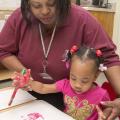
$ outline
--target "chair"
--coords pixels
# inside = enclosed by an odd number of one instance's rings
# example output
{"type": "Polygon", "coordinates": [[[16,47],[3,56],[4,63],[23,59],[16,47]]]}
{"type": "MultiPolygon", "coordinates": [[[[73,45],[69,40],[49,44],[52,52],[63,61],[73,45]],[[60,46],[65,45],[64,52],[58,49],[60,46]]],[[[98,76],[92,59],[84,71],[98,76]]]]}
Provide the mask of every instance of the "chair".
{"type": "MultiPolygon", "coordinates": [[[[106,90],[107,90],[110,97],[110,100],[114,100],[117,96],[117,95],[109,82],[108,83],[107,81],[103,83],[101,87],[106,90]]],[[[120,115],[118,119],[120,120],[120,115]]]]}
{"type": "Polygon", "coordinates": [[[110,97],[110,100],[114,100],[117,96],[115,92],[110,83],[106,81],[106,82],[103,83],[101,87],[106,90],[107,90],[110,97]]]}

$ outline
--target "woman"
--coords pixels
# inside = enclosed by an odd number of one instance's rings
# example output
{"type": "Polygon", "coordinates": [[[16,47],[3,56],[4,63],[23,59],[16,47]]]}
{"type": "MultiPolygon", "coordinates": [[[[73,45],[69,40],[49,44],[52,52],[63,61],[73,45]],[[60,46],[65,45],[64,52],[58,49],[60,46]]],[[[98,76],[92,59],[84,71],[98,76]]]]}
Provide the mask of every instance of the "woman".
{"type": "MultiPolygon", "coordinates": [[[[101,49],[104,55],[105,59],[105,65],[109,68],[105,73],[108,79],[113,85],[119,95],[120,93],[120,85],[118,84],[119,78],[117,77],[120,73],[120,62],[117,55],[115,53],[115,46],[106,34],[99,24],[88,12],[81,8],[77,6],[70,4],[70,0],[21,0],[21,9],[18,9],[10,16],[2,30],[0,36],[0,62],[4,65],[9,69],[16,71],[20,71],[25,68],[28,68],[32,70],[32,76],[34,80],[39,81],[45,83],[52,83],[56,81],[54,80],[65,78],[69,72],[66,68],[62,57],[65,51],[71,48],[74,44],[78,45],[86,45],[90,47],[93,47],[97,49],[101,49]]],[[[60,93],[47,95],[42,95],[32,92],[33,95],[40,99],[46,100],[60,109],[63,109],[62,99],[62,95],[60,93]]],[[[117,102],[113,102],[109,105],[117,105],[113,108],[119,112],[120,112],[120,108],[118,108],[120,105],[120,100],[116,98],[117,102]]],[[[113,117],[117,115],[116,113],[113,117]]]]}

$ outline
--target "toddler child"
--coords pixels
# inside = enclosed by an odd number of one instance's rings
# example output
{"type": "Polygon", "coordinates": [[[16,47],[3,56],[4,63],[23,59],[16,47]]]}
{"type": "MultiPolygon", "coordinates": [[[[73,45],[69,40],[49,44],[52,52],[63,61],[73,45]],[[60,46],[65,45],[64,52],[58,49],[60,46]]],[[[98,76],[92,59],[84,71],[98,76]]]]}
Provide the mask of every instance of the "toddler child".
{"type": "Polygon", "coordinates": [[[68,68],[69,66],[70,70],[70,74],[69,79],[65,78],[65,79],[60,80],[53,84],[45,84],[33,80],[29,82],[29,86],[33,89],[32,90],[38,93],[43,94],[53,93],[62,92],[64,96],[65,109],[64,111],[69,115],[73,117],[74,119],[79,120],[105,120],[110,113],[111,112],[111,108],[109,108],[101,110],[102,108],[99,107],[101,101],[108,101],[109,99],[109,97],[107,91],[98,86],[95,82],[100,72],[106,70],[106,67],[104,67],[103,62],[102,53],[100,50],[96,50],[92,48],[84,47],[80,47],[78,50],[77,46],[73,46],[71,50],[67,52],[65,61],[68,68]]]}

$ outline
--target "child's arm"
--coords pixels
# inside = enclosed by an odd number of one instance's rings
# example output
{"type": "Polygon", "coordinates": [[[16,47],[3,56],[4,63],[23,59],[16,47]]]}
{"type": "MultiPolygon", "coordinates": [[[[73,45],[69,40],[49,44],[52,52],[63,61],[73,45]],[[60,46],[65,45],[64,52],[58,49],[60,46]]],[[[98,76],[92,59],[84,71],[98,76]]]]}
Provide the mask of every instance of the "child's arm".
{"type": "Polygon", "coordinates": [[[28,90],[32,89],[34,91],[38,93],[44,94],[51,93],[56,93],[57,91],[56,84],[44,84],[40,82],[36,81],[33,80],[30,76],[30,69],[26,70],[22,70],[22,72],[26,72],[24,74],[19,72],[15,72],[13,76],[12,77],[13,81],[12,85],[16,87],[19,87],[23,89],[28,91],[28,90]]]}
{"type": "Polygon", "coordinates": [[[98,114],[98,120],[107,120],[108,116],[111,114],[112,110],[112,108],[107,108],[102,111],[100,107],[98,106],[96,106],[96,107],[98,114]]]}
{"type": "Polygon", "coordinates": [[[33,91],[34,91],[41,94],[55,93],[57,93],[57,91],[55,83],[53,84],[44,84],[40,82],[36,81],[33,81],[33,80],[29,82],[29,85],[33,91]]]}

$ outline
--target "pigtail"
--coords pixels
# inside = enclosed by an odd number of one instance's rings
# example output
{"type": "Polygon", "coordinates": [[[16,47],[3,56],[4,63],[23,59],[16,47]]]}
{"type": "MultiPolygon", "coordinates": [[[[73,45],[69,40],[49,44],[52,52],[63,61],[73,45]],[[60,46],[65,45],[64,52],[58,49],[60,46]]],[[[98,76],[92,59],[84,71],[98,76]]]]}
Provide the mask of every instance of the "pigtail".
{"type": "Polygon", "coordinates": [[[84,61],[84,60],[89,59],[90,59],[94,60],[98,69],[99,70],[103,72],[104,71],[108,69],[106,68],[108,67],[104,66],[103,62],[104,64],[104,60],[102,51],[98,49],[97,50],[92,48],[84,47],[86,46],[82,47],[79,48],[75,45],[74,44],[70,50],[66,50],[63,56],[63,60],[62,61],[66,63],[66,67],[69,68],[70,61],[73,55],[77,55],[80,59],[84,61]]]}
{"type": "Polygon", "coordinates": [[[98,49],[97,51],[96,49],[96,55],[98,58],[100,65],[99,63],[99,68],[98,69],[103,72],[104,71],[108,70],[107,69],[106,65],[105,67],[103,63],[104,61],[102,51],[98,49]]]}

